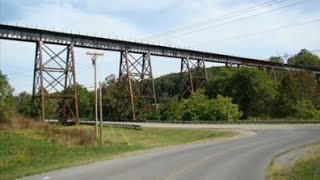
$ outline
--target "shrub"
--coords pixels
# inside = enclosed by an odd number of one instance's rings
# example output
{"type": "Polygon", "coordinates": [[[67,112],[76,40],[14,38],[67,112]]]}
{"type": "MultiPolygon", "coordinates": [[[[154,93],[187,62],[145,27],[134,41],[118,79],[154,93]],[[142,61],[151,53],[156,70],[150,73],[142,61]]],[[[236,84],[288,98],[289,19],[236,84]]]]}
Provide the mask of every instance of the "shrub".
{"type": "Polygon", "coordinates": [[[212,118],[210,112],[210,102],[208,98],[204,93],[204,92],[205,91],[200,89],[192,94],[189,98],[183,101],[183,112],[182,119],[185,120],[197,121],[202,120],[212,120],[212,118]]]}
{"type": "Polygon", "coordinates": [[[220,95],[218,95],[216,99],[214,99],[210,100],[207,96],[206,97],[203,90],[198,90],[198,91],[192,94],[189,99],[185,100],[183,103],[183,119],[186,120],[191,120],[195,121],[199,120],[218,121],[231,121],[238,120],[242,115],[243,114],[239,111],[239,107],[237,104],[233,104],[232,102],[232,98],[228,97],[224,97],[220,95]]]}
{"type": "Polygon", "coordinates": [[[212,112],[214,118],[219,121],[230,121],[239,120],[242,115],[242,112],[239,111],[239,107],[237,104],[233,104],[232,102],[232,98],[228,97],[224,97],[220,95],[218,95],[217,98],[212,100],[211,103],[212,109],[213,107],[212,112]]]}
{"type": "Polygon", "coordinates": [[[298,101],[297,104],[292,108],[297,112],[294,115],[296,118],[308,120],[309,119],[316,120],[320,120],[320,110],[317,110],[313,104],[312,101],[308,100],[300,100],[302,101],[298,101]]]}

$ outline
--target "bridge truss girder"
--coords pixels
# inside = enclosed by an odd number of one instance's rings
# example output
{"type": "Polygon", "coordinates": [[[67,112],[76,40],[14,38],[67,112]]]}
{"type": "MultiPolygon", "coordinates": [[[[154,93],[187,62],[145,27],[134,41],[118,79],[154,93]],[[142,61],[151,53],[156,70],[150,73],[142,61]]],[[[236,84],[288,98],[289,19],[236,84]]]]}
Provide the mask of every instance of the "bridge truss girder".
{"type": "Polygon", "coordinates": [[[73,123],[78,124],[79,122],[78,103],[76,87],[75,61],[74,52],[74,47],[72,44],[65,47],[58,52],[53,48],[40,41],[36,45],[35,61],[34,66],[33,88],[32,97],[32,108],[34,113],[43,121],[46,119],[53,119],[58,118],[60,122],[65,123],[69,120],[73,123]]]}
{"type": "Polygon", "coordinates": [[[118,95],[117,108],[118,120],[131,120],[144,119],[143,115],[145,115],[157,109],[157,102],[153,75],[150,54],[142,54],[131,53],[127,51],[121,51],[120,60],[119,78],[118,85],[118,95]]]}
{"type": "Polygon", "coordinates": [[[179,99],[185,98],[194,92],[198,89],[204,87],[204,86],[207,81],[208,77],[207,78],[207,73],[205,65],[205,59],[191,60],[188,58],[182,58],[181,61],[180,82],[180,86],[179,99]]]}

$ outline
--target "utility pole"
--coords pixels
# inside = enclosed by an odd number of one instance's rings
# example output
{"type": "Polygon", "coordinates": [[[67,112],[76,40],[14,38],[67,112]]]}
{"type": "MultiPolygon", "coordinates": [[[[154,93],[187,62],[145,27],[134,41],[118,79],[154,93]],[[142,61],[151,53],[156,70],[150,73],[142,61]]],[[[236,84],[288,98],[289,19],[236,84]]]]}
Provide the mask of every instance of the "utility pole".
{"type": "Polygon", "coordinates": [[[91,56],[92,63],[94,68],[94,87],[95,103],[95,142],[96,140],[95,145],[97,148],[98,140],[98,104],[97,97],[98,99],[97,94],[97,75],[96,68],[97,62],[96,62],[98,57],[101,56],[105,55],[102,53],[92,52],[94,53],[88,52],[87,51],[87,55],[91,56]]]}
{"type": "Polygon", "coordinates": [[[99,82],[99,94],[100,110],[100,146],[104,145],[103,144],[102,132],[103,122],[103,115],[102,100],[102,84],[103,83],[99,82]]]}

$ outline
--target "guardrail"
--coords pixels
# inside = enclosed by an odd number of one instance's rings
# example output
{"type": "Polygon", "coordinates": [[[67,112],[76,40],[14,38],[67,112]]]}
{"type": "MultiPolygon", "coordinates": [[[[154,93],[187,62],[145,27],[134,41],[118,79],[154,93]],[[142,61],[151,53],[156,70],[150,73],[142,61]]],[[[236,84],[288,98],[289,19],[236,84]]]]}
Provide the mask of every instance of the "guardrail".
{"type": "MultiPolygon", "coordinates": [[[[132,127],[137,129],[140,127],[134,127],[136,126],[140,126],[139,123],[143,123],[172,124],[211,124],[209,125],[216,124],[320,124],[320,120],[267,120],[247,121],[231,121],[233,122],[225,121],[155,121],[157,120],[152,121],[148,120],[150,121],[103,121],[103,125],[106,126],[112,126],[110,125],[121,127],[119,126],[128,127],[132,127]]],[[[86,124],[91,125],[95,123],[95,122],[88,119],[81,119],[79,124],[86,124]]],[[[58,120],[54,120],[50,119],[52,120],[45,120],[48,122],[54,122],[52,123],[58,122],[58,120]]]]}
{"type": "Polygon", "coordinates": [[[155,123],[178,124],[320,124],[320,120],[260,120],[258,121],[231,121],[233,122],[225,121],[141,121],[139,122],[150,123],[155,123]]]}
{"type": "MultiPolygon", "coordinates": [[[[137,124],[128,123],[114,122],[103,122],[103,126],[107,126],[108,128],[108,126],[123,128],[133,129],[140,130],[141,128],[141,126],[137,124]]],[[[80,124],[94,125],[96,123],[93,121],[80,121],[80,124]]]]}

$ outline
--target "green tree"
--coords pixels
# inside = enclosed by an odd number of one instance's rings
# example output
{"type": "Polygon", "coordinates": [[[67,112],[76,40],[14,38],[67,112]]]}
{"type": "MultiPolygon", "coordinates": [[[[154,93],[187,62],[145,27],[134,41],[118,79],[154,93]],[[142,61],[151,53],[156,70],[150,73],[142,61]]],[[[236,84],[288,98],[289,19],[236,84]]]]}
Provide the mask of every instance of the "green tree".
{"type": "Polygon", "coordinates": [[[83,85],[78,84],[76,85],[78,97],[79,116],[81,118],[90,118],[94,117],[94,105],[93,101],[94,101],[93,97],[93,93],[87,90],[83,85]]]}
{"type": "Polygon", "coordinates": [[[26,92],[21,92],[18,96],[14,97],[16,98],[16,108],[18,112],[24,116],[29,117],[33,116],[32,115],[32,95],[26,92]]]}
{"type": "Polygon", "coordinates": [[[277,56],[273,56],[269,58],[270,63],[271,62],[280,63],[284,63],[284,61],[281,57],[277,56]]]}
{"type": "Polygon", "coordinates": [[[230,80],[226,87],[225,91],[226,95],[233,98],[235,103],[239,104],[241,112],[244,112],[244,118],[251,117],[264,117],[270,115],[270,108],[275,99],[277,92],[277,84],[275,80],[274,80],[264,72],[260,70],[256,69],[243,68],[237,70],[230,80]]]}
{"type": "Polygon", "coordinates": [[[251,68],[243,68],[239,69],[229,69],[230,73],[226,73],[224,77],[215,78],[207,83],[206,90],[206,94],[211,98],[216,98],[219,94],[233,98],[233,103],[239,104],[240,110],[244,113],[242,118],[255,117],[260,117],[269,116],[270,112],[270,108],[275,99],[277,92],[277,84],[275,80],[269,76],[264,72],[260,70],[251,68]]]}
{"type": "Polygon", "coordinates": [[[155,86],[158,102],[162,102],[165,97],[168,96],[177,96],[179,92],[179,83],[180,75],[177,73],[172,73],[155,79],[155,86]]]}
{"type": "Polygon", "coordinates": [[[305,49],[302,49],[298,54],[293,57],[289,59],[288,60],[288,64],[298,66],[305,68],[311,68],[320,69],[320,60],[318,56],[305,49]]]}
{"type": "Polygon", "coordinates": [[[320,109],[320,87],[318,83],[314,80],[314,76],[307,72],[284,72],[280,81],[278,88],[279,93],[274,104],[274,116],[284,118],[292,115],[295,111],[294,106],[298,101],[305,100],[310,100],[316,108],[320,109]]]}
{"type": "Polygon", "coordinates": [[[10,85],[9,83],[6,75],[2,74],[1,70],[0,73],[0,123],[8,122],[9,119],[13,112],[14,108],[14,98],[12,94],[13,93],[13,89],[10,85]]]}
{"type": "MultiPolygon", "coordinates": [[[[119,91],[118,85],[117,82],[118,81],[116,75],[112,74],[108,76],[107,76],[104,81],[102,86],[103,86],[102,92],[103,94],[103,116],[105,120],[107,120],[111,121],[116,119],[119,118],[117,112],[119,112],[117,109],[117,98],[119,91]]],[[[129,109],[125,109],[125,111],[128,111],[128,112],[124,114],[128,114],[129,111],[129,109]]]]}

